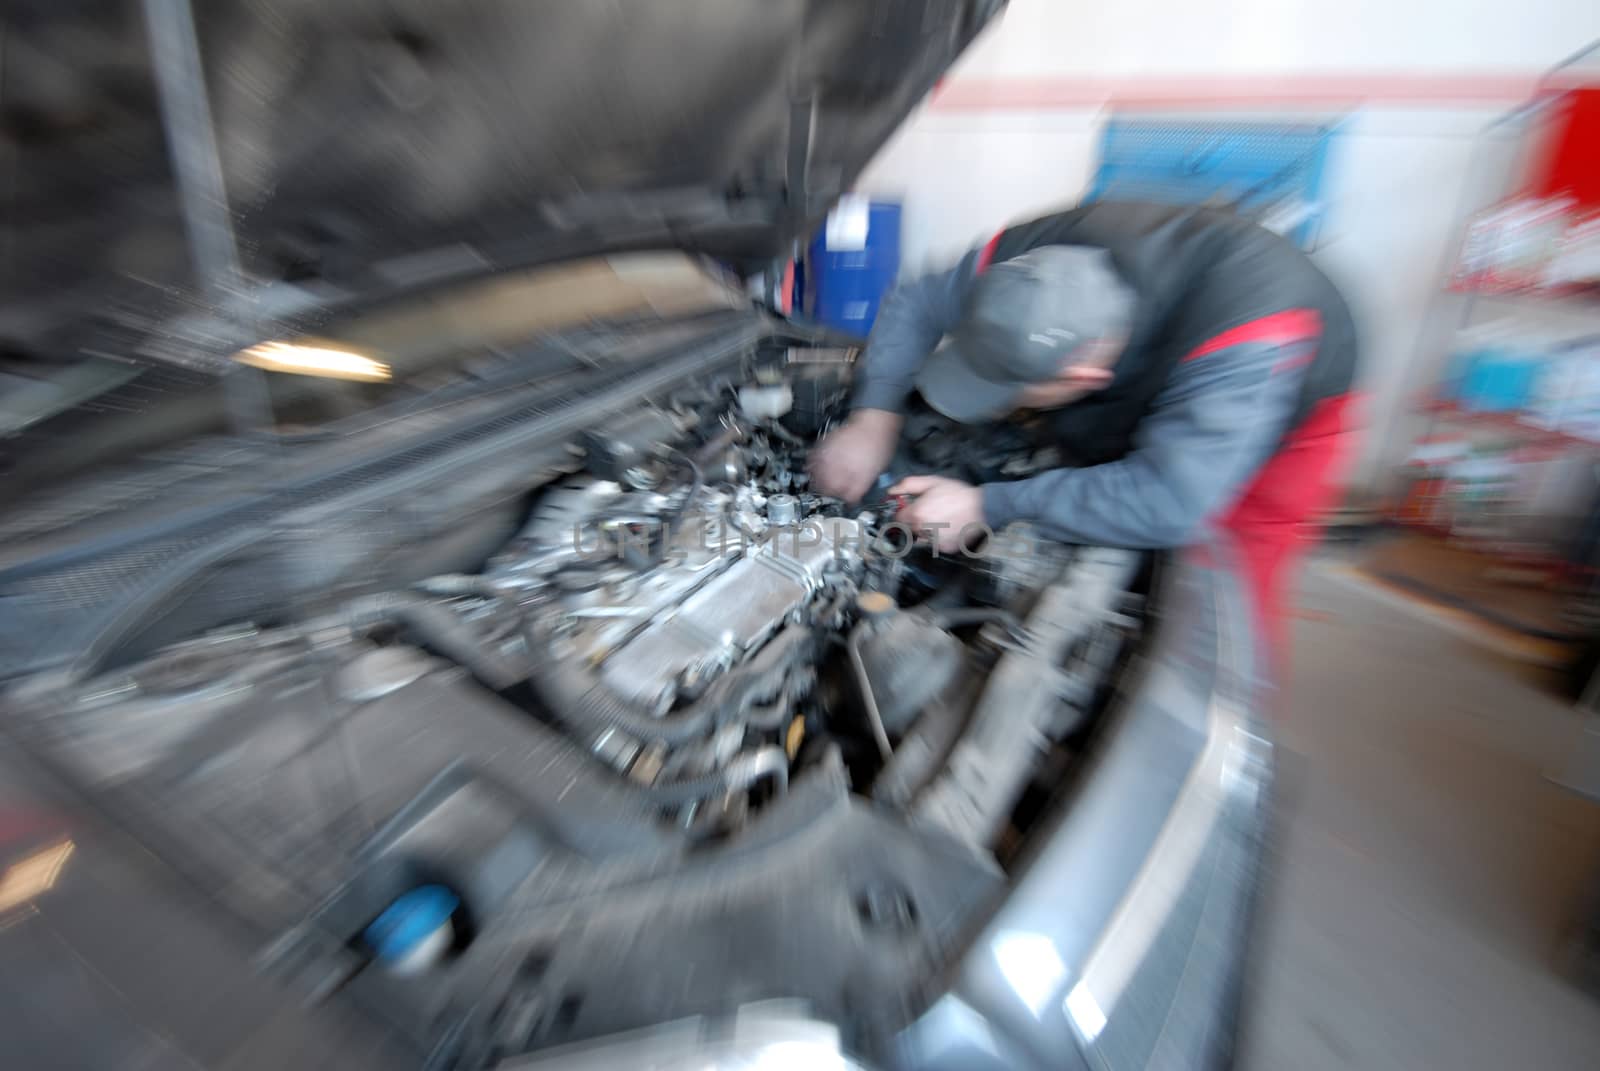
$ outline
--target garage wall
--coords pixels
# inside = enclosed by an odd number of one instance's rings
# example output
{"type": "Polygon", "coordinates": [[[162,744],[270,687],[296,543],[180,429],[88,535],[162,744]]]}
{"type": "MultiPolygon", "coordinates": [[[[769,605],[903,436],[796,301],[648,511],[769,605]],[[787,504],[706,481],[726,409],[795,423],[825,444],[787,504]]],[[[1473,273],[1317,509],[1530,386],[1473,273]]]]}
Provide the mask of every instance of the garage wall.
{"type": "Polygon", "coordinates": [[[1112,112],[1227,117],[1338,116],[1346,120],[1326,177],[1330,213],[1316,257],[1344,288],[1363,323],[1370,434],[1352,483],[1366,489],[1380,484],[1415,428],[1408,400],[1436,375],[1449,325],[1426,322],[1467,199],[1484,197],[1483,167],[1473,165],[1485,125],[1526,98],[1545,69],[1600,37],[1600,4],[1590,0],[1174,0],[1014,0],[865,173],[858,188],[905,200],[905,271],[942,263],[1007,223],[1078,200],[1092,176],[1103,122],[1112,112]]]}

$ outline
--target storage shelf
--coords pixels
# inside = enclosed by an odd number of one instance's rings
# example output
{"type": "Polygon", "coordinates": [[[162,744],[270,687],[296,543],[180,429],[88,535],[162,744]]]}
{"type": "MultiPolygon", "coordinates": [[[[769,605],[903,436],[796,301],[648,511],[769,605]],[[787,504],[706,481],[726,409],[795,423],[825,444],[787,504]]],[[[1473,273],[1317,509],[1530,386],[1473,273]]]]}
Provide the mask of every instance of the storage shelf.
{"type": "MultiPolygon", "coordinates": [[[[1578,211],[1554,217],[1548,204],[1525,213],[1516,209],[1550,199],[1539,174],[1531,169],[1532,152],[1543,152],[1542,126],[1590,80],[1568,87],[1566,76],[1591,55],[1600,56],[1599,43],[1553,69],[1540,93],[1487,127],[1468,168],[1483,171],[1486,182],[1469,183],[1463,194],[1456,263],[1438,284],[1424,335],[1425,345],[1449,347],[1438,363],[1446,376],[1415,396],[1411,412],[1423,416],[1405,486],[1385,513],[1391,524],[1446,540],[1450,545],[1561,580],[1571,568],[1560,523],[1586,492],[1587,463],[1600,455],[1600,432],[1587,421],[1589,370],[1550,363],[1510,366],[1543,354],[1557,362],[1587,354],[1600,336],[1600,283],[1554,287],[1531,286],[1546,273],[1547,260],[1533,271],[1519,272],[1527,254],[1489,246],[1512,239],[1549,241],[1587,223],[1592,205],[1580,198],[1578,211]],[[1467,406],[1498,398],[1521,403],[1515,408],[1491,410],[1467,406]],[[1542,376],[1539,413],[1528,409],[1535,376],[1542,376]],[[1572,428],[1544,426],[1540,421],[1566,411],[1572,428]],[[1467,404],[1453,396],[1458,382],[1471,399],[1467,404]],[[1519,331],[1526,337],[1520,346],[1508,337],[1519,331]],[[1495,265],[1495,271],[1465,270],[1495,265]]],[[[1467,570],[1470,579],[1482,579],[1494,570],[1476,566],[1467,570]]]]}
{"type": "Polygon", "coordinates": [[[1454,422],[1490,427],[1505,431],[1515,431],[1529,440],[1552,446],[1563,447],[1577,446],[1591,448],[1600,446],[1599,442],[1533,423],[1516,411],[1469,410],[1464,408],[1457,402],[1447,399],[1433,399],[1422,406],[1421,411],[1454,422]]]}
{"type": "Polygon", "coordinates": [[[1565,574],[1569,567],[1554,549],[1533,547],[1527,544],[1508,542],[1470,529],[1458,528],[1443,522],[1391,513],[1383,519],[1385,523],[1395,528],[1421,533],[1437,539],[1444,543],[1476,552],[1506,564],[1539,572],[1554,580],[1565,574]]]}
{"type": "Polygon", "coordinates": [[[1552,305],[1568,308],[1600,311],[1600,286],[1577,287],[1560,289],[1540,288],[1504,289],[1457,284],[1452,284],[1446,289],[1451,293],[1469,297],[1503,300],[1541,305],[1552,305]]]}

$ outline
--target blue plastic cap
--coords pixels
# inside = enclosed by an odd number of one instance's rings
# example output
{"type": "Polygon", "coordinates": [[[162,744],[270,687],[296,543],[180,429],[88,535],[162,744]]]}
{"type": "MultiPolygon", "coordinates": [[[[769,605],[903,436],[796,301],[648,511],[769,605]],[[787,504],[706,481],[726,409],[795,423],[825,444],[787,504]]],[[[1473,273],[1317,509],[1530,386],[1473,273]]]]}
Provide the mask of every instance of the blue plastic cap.
{"type": "Polygon", "coordinates": [[[439,885],[426,885],[412,890],[399,897],[372,922],[363,934],[363,940],[380,960],[397,960],[404,958],[449,922],[460,903],[459,897],[447,887],[439,885]]]}

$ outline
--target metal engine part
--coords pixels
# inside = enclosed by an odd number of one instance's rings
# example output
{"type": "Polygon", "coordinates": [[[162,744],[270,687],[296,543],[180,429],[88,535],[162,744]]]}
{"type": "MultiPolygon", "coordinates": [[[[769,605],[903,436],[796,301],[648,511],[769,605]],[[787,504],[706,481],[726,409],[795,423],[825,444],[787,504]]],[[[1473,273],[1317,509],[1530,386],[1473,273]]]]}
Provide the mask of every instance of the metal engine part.
{"type": "Polygon", "coordinates": [[[584,434],[583,443],[589,457],[589,467],[595,474],[637,489],[653,488],[660,482],[664,459],[672,453],[674,444],[683,437],[689,419],[655,409],[644,409],[584,434]]]}
{"type": "MultiPolygon", "coordinates": [[[[593,667],[601,685],[621,701],[658,715],[703,691],[708,683],[746,658],[814,597],[831,569],[859,572],[863,533],[858,521],[834,517],[804,518],[800,499],[779,493],[767,497],[764,517],[756,487],[702,491],[691,512],[667,517],[672,491],[626,494],[614,481],[590,480],[570,483],[549,493],[524,530],[530,569],[542,570],[557,561],[580,566],[590,580],[578,590],[563,590],[559,600],[558,650],[552,654],[593,667]],[[662,540],[652,564],[636,565],[629,525],[639,525],[649,538],[662,540]]],[[[513,559],[497,565],[500,574],[515,574],[522,566],[513,559]]]]}
{"type": "Polygon", "coordinates": [[[773,526],[782,527],[793,526],[799,521],[800,502],[795,496],[787,494],[774,494],[768,498],[766,506],[768,522],[773,526]]]}
{"type": "Polygon", "coordinates": [[[1144,558],[1138,551],[1084,546],[1057,582],[1044,589],[1026,623],[1031,638],[1027,647],[1007,653],[994,667],[966,730],[941,774],[916,803],[917,817],[971,844],[990,844],[1001,834],[1042,750],[1082,722],[1088,700],[1101,682],[1121,639],[1116,631],[1122,601],[1144,558]],[[1076,652],[1082,670],[1062,669],[1076,652]]]}
{"type": "MultiPolygon", "coordinates": [[[[863,535],[854,519],[816,518],[791,530],[775,532],[761,544],[733,541],[701,551],[699,561],[668,562],[634,588],[642,595],[656,594],[656,604],[638,605],[626,638],[590,646],[591,656],[603,658],[600,675],[604,684],[622,698],[663,714],[686,692],[695,692],[762,644],[817,593],[830,566],[852,567],[863,535]]],[[[601,620],[600,627],[589,630],[608,638],[616,634],[618,622],[601,620]]],[[[582,621],[583,608],[574,609],[573,618],[582,621]]]]}
{"type": "Polygon", "coordinates": [[[888,734],[899,736],[933,698],[949,686],[962,669],[964,656],[960,640],[924,616],[896,609],[876,616],[863,625],[859,644],[863,669],[876,700],[883,725],[888,734]]]}
{"type": "Polygon", "coordinates": [[[985,554],[973,562],[972,596],[979,602],[993,606],[1013,607],[1021,600],[1032,596],[1057,578],[1072,561],[1073,549],[1067,545],[1046,539],[1034,524],[1018,522],[1003,527],[988,544],[985,554]]]}
{"type": "Polygon", "coordinates": [[[538,509],[520,535],[540,550],[577,550],[577,535],[583,525],[603,509],[615,503],[623,494],[623,488],[614,481],[584,477],[570,481],[549,491],[542,500],[538,509]]]}

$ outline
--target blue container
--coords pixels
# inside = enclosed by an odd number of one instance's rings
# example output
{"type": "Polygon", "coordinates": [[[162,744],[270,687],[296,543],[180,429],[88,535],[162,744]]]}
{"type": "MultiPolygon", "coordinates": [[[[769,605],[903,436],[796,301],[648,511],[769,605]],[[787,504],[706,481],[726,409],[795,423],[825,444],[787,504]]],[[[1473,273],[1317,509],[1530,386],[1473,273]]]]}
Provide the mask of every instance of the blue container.
{"type": "Polygon", "coordinates": [[[446,953],[454,938],[453,916],[460,905],[459,897],[445,886],[425,885],[411,890],[394,901],[367,928],[363,935],[365,943],[379,961],[402,974],[416,973],[432,965],[446,953]]]}
{"type": "Polygon", "coordinates": [[[1463,369],[1457,398],[1464,409],[1473,411],[1502,412],[1518,410],[1527,406],[1532,399],[1538,376],[1546,364],[1539,354],[1522,352],[1503,347],[1478,349],[1468,355],[1470,360],[1463,369]]]}
{"type": "Polygon", "coordinates": [[[807,259],[805,309],[813,319],[850,334],[865,337],[871,330],[881,301],[897,275],[900,262],[902,206],[896,201],[872,201],[866,205],[864,222],[859,204],[854,207],[846,201],[830,215],[828,223],[812,241],[807,259]]]}

